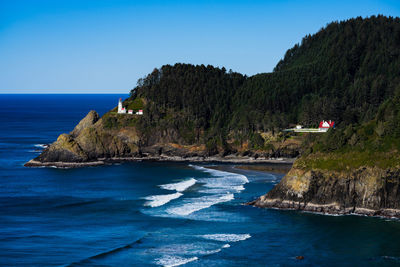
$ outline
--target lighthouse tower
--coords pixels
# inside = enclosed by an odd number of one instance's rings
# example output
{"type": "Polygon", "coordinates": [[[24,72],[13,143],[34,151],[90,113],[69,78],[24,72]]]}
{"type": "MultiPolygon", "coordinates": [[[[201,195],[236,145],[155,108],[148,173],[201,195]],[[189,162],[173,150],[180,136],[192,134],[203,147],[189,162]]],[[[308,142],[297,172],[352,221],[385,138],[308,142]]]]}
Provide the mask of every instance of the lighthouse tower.
{"type": "Polygon", "coordinates": [[[120,97],[118,105],[118,112],[119,114],[123,114],[126,113],[126,109],[122,106],[122,101],[120,97]]]}

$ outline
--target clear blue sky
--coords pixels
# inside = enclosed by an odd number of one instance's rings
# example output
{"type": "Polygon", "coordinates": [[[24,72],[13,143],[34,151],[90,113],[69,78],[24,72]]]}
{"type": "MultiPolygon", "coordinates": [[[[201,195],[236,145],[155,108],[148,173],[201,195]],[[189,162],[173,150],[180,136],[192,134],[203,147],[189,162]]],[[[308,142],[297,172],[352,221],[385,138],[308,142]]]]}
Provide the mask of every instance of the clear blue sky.
{"type": "Polygon", "coordinates": [[[197,64],[210,64],[250,75],[262,72],[270,72],[288,48],[299,42],[305,34],[314,33],[331,21],[378,14],[400,16],[400,1],[396,0],[297,1],[293,0],[280,1],[276,0],[264,1],[251,0],[235,1],[179,1],[69,0],[53,0],[49,1],[37,0],[26,1],[18,0],[0,0],[0,93],[126,93],[135,86],[137,79],[152,71],[155,67],[178,62],[197,64]]]}

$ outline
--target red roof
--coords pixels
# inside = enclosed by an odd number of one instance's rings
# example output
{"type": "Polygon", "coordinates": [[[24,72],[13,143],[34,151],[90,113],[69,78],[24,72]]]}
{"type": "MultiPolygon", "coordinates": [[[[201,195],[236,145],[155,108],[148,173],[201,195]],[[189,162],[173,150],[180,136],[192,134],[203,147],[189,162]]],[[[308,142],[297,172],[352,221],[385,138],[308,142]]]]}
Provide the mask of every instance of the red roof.
{"type": "Polygon", "coordinates": [[[324,120],[320,122],[319,127],[320,128],[334,128],[335,124],[335,122],[333,121],[324,121],[324,120]]]}

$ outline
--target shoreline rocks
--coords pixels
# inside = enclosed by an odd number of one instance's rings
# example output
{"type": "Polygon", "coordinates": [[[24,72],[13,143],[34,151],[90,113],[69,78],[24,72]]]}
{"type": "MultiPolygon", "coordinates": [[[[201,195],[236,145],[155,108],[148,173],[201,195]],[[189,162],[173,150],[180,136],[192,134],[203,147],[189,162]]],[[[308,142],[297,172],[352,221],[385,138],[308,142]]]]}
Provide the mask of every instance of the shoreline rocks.
{"type": "Polygon", "coordinates": [[[92,166],[98,166],[108,164],[118,163],[123,162],[138,162],[143,161],[166,162],[186,162],[209,163],[216,163],[259,164],[265,163],[284,164],[291,165],[295,159],[280,159],[252,158],[231,156],[223,157],[190,157],[168,156],[148,156],[146,157],[124,157],[102,158],[98,158],[97,160],[84,162],[64,162],[60,161],[54,162],[43,162],[33,159],[24,164],[25,167],[46,167],[69,168],[74,168],[92,166]]]}
{"type": "Polygon", "coordinates": [[[308,203],[306,204],[298,202],[279,199],[264,199],[263,203],[261,204],[256,200],[246,203],[248,205],[263,208],[277,209],[282,210],[295,210],[325,215],[356,215],[372,217],[396,218],[400,218],[400,209],[382,209],[376,210],[364,208],[354,207],[341,207],[336,203],[324,204],[308,203]]]}
{"type": "Polygon", "coordinates": [[[104,161],[100,161],[82,162],[42,162],[34,160],[30,160],[23,165],[26,167],[46,167],[65,168],[73,168],[82,167],[95,166],[104,165],[105,163],[104,161]]]}
{"type": "Polygon", "coordinates": [[[40,155],[25,164],[26,167],[56,167],[65,168],[104,165],[124,161],[160,161],[183,162],[209,162],[232,163],[283,163],[292,164],[300,149],[300,141],[291,139],[278,145],[274,151],[251,151],[246,146],[244,151],[238,151],[234,149],[221,148],[211,155],[206,145],[201,143],[189,144],[180,143],[178,138],[173,138],[173,134],[161,138],[159,132],[155,131],[144,136],[136,127],[136,118],[131,116],[119,116],[113,113],[107,113],[100,118],[97,112],[91,110],[77,125],[70,133],[61,134],[56,141],[44,149],[40,155]]]}
{"type": "Polygon", "coordinates": [[[391,169],[383,170],[378,168],[364,167],[353,171],[339,172],[315,170],[314,171],[297,169],[295,165],[288,174],[271,191],[257,199],[246,204],[258,207],[267,208],[273,208],[287,210],[298,210],[317,213],[342,215],[347,214],[355,214],[369,216],[378,216],[392,218],[400,218],[400,170],[396,169],[391,169]]]}

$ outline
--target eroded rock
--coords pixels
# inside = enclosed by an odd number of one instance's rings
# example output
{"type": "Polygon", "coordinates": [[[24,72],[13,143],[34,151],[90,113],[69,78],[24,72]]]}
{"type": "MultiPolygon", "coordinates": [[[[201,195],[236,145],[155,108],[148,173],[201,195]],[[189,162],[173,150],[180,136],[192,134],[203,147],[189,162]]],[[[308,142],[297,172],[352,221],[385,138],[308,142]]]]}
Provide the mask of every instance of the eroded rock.
{"type": "Polygon", "coordinates": [[[260,207],[287,209],[293,209],[324,213],[337,214],[348,214],[352,213],[373,216],[400,217],[400,170],[395,168],[385,170],[374,167],[364,167],[351,171],[335,171],[309,170],[307,171],[293,167],[289,173],[267,194],[248,204],[260,207]]]}

